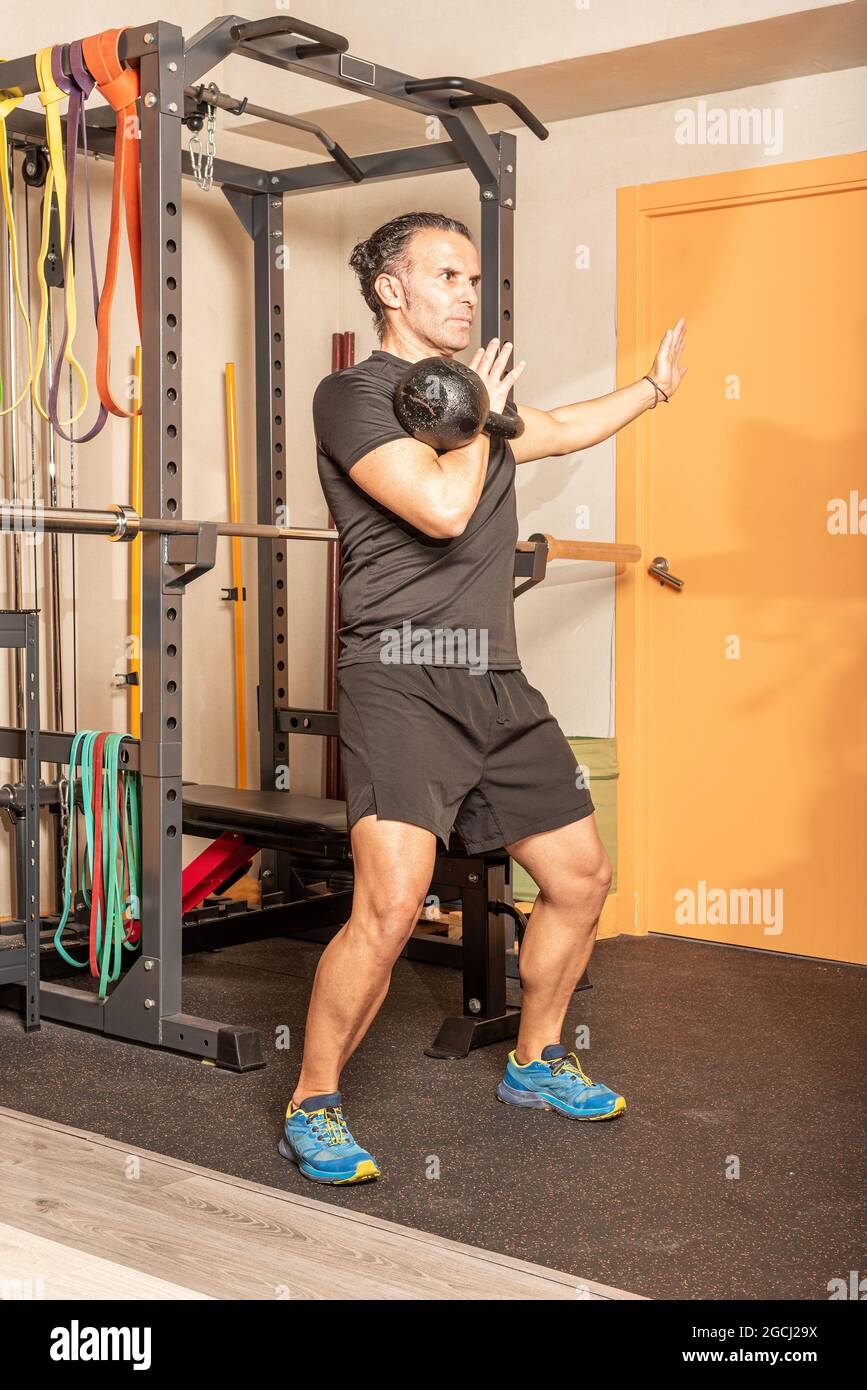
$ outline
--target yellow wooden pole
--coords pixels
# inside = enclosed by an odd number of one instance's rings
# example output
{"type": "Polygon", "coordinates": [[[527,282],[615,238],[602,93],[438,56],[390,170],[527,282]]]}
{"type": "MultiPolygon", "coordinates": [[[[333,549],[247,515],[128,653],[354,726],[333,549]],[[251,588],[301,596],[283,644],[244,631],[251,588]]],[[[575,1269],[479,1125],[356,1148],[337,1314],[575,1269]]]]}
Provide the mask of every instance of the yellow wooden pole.
{"type": "MultiPolygon", "coordinates": [[[[245,627],[243,595],[242,541],[240,537],[232,537],[232,585],[237,595],[234,607],[235,682],[236,700],[236,752],[237,784],[239,788],[247,788],[247,769],[245,627]]],[[[226,398],[228,449],[230,484],[230,521],[240,522],[240,498],[235,363],[226,363],[226,398]]]]}
{"type": "MultiPolygon", "coordinates": [[[[129,687],[130,699],[129,720],[131,734],[138,739],[141,733],[141,615],[142,569],[142,538],[140,533],[132,543],[130,586],[130,624],[131,650],[129,654],[129,672],[134,675],[134,681],[129,687]]],[[[143,488],[142,467],[142,416],[138,413],[133,417],[132,488],[133,506],[141,513],[143,488]]],[[[135,392],[134,409],[139,410],[142,398],[142,356],[140,347],[135,348],[135,392]]]]}

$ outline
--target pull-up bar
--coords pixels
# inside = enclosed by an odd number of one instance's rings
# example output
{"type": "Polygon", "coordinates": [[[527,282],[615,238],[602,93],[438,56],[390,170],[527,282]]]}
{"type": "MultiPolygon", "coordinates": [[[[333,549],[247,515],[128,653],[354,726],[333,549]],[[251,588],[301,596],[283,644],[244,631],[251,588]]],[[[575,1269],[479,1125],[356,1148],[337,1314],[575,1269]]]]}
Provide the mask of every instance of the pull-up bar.
{"type": "Polygon", "coordinates": [[[259,39],[278,36],[293,38],[302,37],[312,40],[310,44],[296,45],[296,57],[302,58],[330,54],[343,54],[349,50],[349,41],[344,36],[290,16],[282,16],[248,22],[243,20],[231,27],[230,32],[233,41],[237,44],[252,43],[259,39]]]}

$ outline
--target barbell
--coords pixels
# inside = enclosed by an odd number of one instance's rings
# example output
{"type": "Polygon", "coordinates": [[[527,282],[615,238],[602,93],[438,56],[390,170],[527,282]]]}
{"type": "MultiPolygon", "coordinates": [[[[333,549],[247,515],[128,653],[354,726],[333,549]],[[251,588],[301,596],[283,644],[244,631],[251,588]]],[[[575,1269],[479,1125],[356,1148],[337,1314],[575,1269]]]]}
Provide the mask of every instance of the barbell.
{"type": "Polygon", "coordinates": [[[16,501],[0,503],[0,533],[45,532],[52,533],[101,535],[113,541],[133,541],[139,534],[152,533],[168,535],[196,535],[204,525],[212,526],[220,536],[273,540],[289,540],[300,539],[335,542],[339,534],[333,529],[282,527],[271,524],[223,521],[207,523],[185,518],[143,518],[130,505],[113,503],[105,509],[55,508],[16,501]]]}
{"type": "MultiPolygon", "coordinates": [[[[335,543],[339,538],[338,532],[331,528],[282,527],[273,524],[223,521],[206,523],[186,518],[152,518],[140,516],[130,505],[114,503],[103,509],[45,507],[24,501],[0,502],[0,533],[17,534],[42,531],[50,533],[100,535],[112,541],[132,542],[138,535],[149,533],[196,536],[203,526],[212,526],[217,535],[266,540],[309,540],[335,543]]],[[[525,541],[516,542],[517,552],[532,552],[540,541],[547,544],[547,558],[581,560],[620,564],[635,563],[641,559],[640,547],[628,543],[563,540],[548,534],[535,534],[525,541]]]]}

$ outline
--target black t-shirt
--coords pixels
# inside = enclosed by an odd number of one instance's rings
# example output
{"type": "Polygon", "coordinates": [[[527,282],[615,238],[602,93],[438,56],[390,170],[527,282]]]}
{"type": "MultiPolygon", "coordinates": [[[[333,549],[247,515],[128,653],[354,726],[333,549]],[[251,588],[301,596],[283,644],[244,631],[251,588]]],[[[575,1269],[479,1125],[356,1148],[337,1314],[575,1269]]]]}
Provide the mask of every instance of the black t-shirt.
{"type": "Polygon", "coordinates": [[[407,436],[393,412],[394,387],[409,362],[379,349],[366,360],[327,376],[314,394],[313,409],[319,477],[340,537],[343,561],[339,666],[371,661],[407,661],[413,664],[520,670],[515,634],[513,584],[515,543],[518,537],[514,456],[507,441],[491,437],[486,478],[481,496],[462,536],[440,539],[427,536],[373,498],[351,480],[351,466],[378,446],[407,436]]]}

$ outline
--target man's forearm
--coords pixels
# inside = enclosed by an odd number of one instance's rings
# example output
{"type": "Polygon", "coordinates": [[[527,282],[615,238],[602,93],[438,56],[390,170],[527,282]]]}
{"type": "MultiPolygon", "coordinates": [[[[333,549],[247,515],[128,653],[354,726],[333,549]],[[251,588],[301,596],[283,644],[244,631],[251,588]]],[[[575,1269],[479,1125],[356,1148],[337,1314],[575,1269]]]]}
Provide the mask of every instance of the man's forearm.
{"type": "Polygon", "coordinates": [[[564,454],[587,448],[608,438],[654,405],[656,394],[654,387],[648,380],[643,379],[602,397],[553,409],[548,412],[557,425],[557,454],[564,454]]]}

